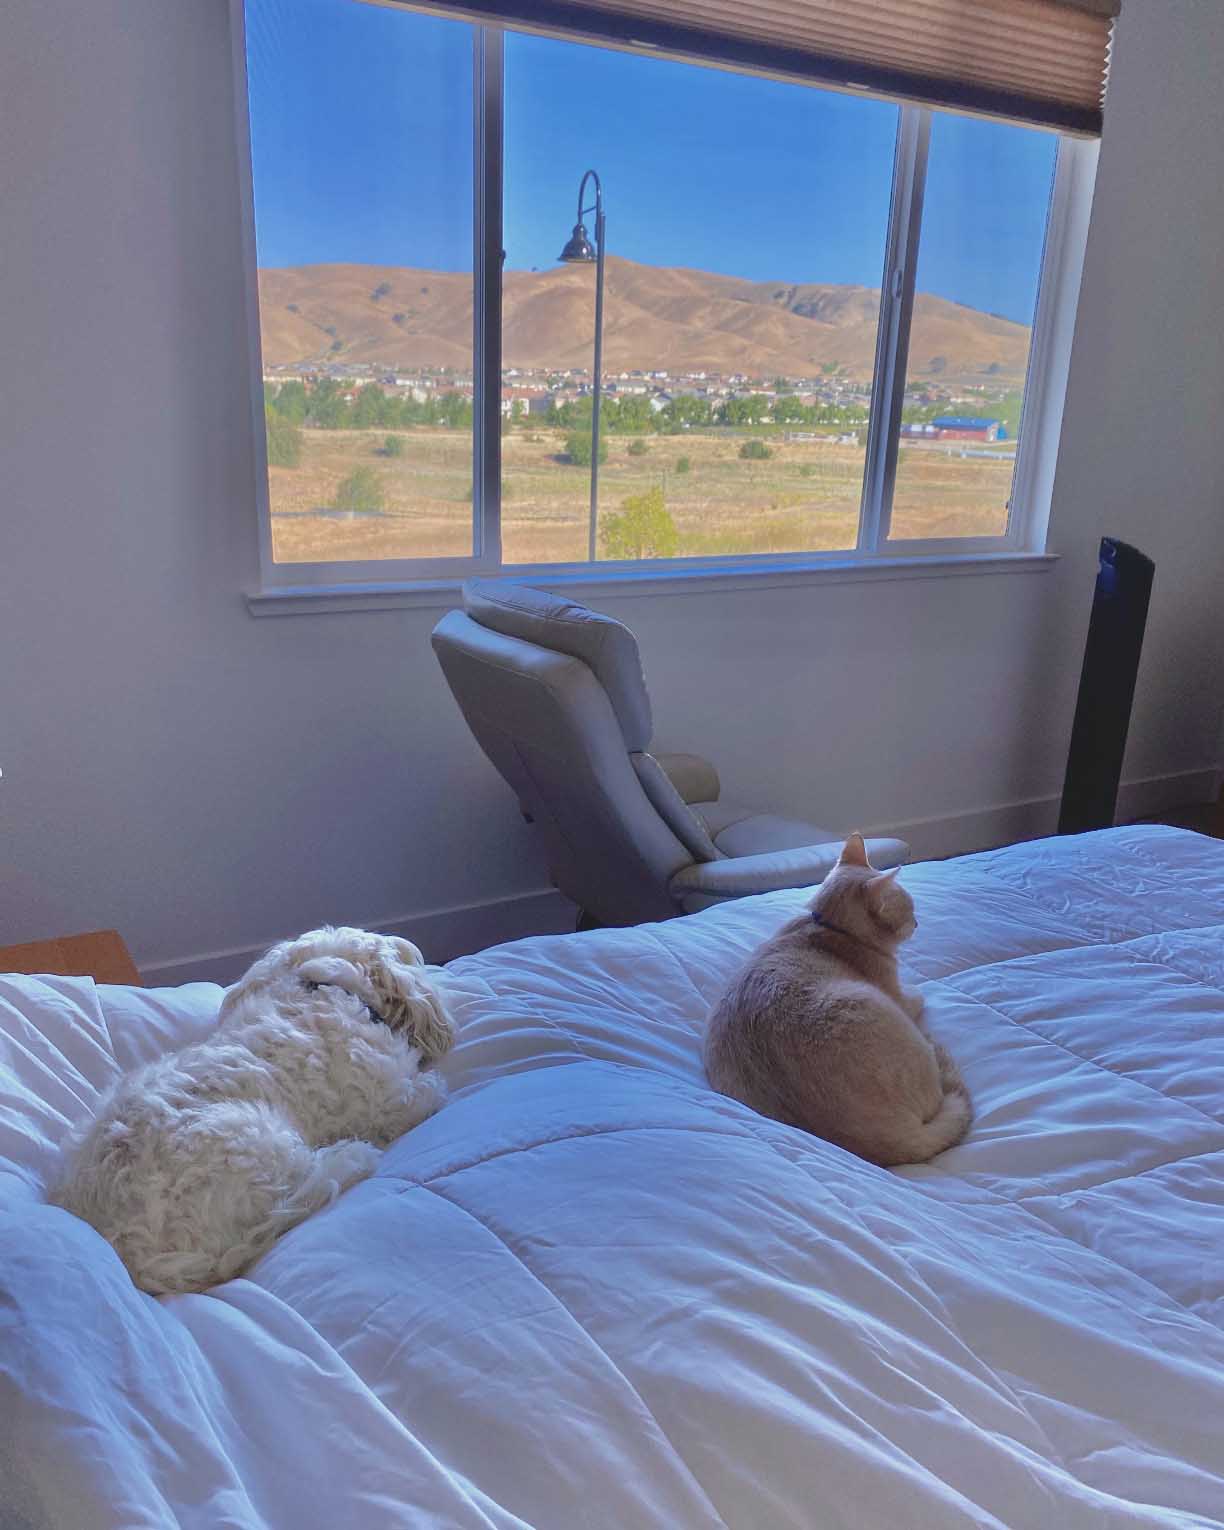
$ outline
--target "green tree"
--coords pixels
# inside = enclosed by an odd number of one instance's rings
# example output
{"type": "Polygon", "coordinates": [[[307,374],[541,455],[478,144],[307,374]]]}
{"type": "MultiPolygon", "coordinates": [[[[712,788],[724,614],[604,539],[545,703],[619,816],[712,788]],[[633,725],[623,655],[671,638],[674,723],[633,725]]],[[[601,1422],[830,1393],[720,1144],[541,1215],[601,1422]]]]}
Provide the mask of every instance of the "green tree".
{"type": "Polygon", "coordinates": [[[471,429],[473,422],[473,407],[471,399],[455,391],[443,394],[435,401],[430,401],[437,417],[429,423],[439,423],[451,429],[471,429]]]}
{"type": "Polygon", "coordinates": [[[712,421],[712,409],[708,400],[691,395],[681,395],[670,400],[659,413],[658,422],[660,428],[673,432],[688,428],[708,427],[712,421]]]}
{"type": "Polygon", "coordinates": [[[666,507],[662,486],[657,486],[645,493],[624,499],[619,511],[605,517],[600,529],[601,540],[606,558],[617,560],[673,557],[678,549],[678,533],[673,519],[666,507]]]}
{"type": "Polygon", "coordinates": [[[805,405],[797,397],[789,396],[777,400],[773,413],[776,422],[786,424],[815,423],[815,411],[813,407],[805,405]]]}
{"type": "Polygon", "coordinates": [[[319,428],[329,429],[342,428],[349,421],[349,407],[345,400],[341,386],[334,378],[326,378],[318,383],[309,396],[308,411],[308,422],[319,428]]]}
{"type": "Polygon", "coordinates": [[[722,409],[723,422],[730,425],[758,424],[768,417],[771,401],[763,394],[751,394],[745,397],[728,400],[722,409]]]}
{"type": "MultiPolygon", "coordinates": [[[[592,455],[591,433],[578,430],[570,433],[566,438],[565,453],[570,463],[576,466],[590,466],[592,455]]],[[[602,465],[607,461],[608,451],[606,439],[601,435],[599,446],[599,461],[602,465]]]]}
{"type": "Polygon", "coordinates": [[[589,434],[591,429],[593,409],[592,399],[587,395],[576,400],[566,401],[558,405],[555,400],[551,401],[546,416],[546,423],[553,427],[571,431],[584,429],[589,434]]]}
{"type": "Polygon", "coordinates": [[[738,454],[741,459],[750,460],[766,460],[772,457],[772,451],[760,438],[753,438],[744,442],[741,446],[738,454]]]}
{"type": "Polygon", "coordinates": [[[655,427],[655,413],[647,397],[640,395],[627,395],[611,402],[608,421],[609,428],[617,432],[630,433],[644,433],[653,431],[655,427]]]}
{"type": "Polygon", "coordinates": [[[276,412],[284,419],[295,425],[301,425],[305,420],[308,410],[308,396],[304,385],[299,380],[292,380],[281,385],[275,394],[273,402],[276,412]]]}
{"type": "Polygon", "coordinates": [[[426,405],[409,394],[406,394],[397,399],[389,398],[387,402],[386,423],[393,428],[408,428],[424,423],[426,415],[426,405]]]}
{"type": "Polygon", "coordinates": [[[301,431],[295,424],[284,418],[272,407],[265,406],[267,450],[268,465],[295,468],[300,462],[302,443],[301,431]]]}
{"type": "Polygon", "coordinates": [[[374,429],[384,423],[384,408],[386,400],[382,388],[373,382],[362,387],[357,394],[351,413],[351,423],[354,428],[363,429],[374,429]]]}
{"type": "Polygon", "coordinates": [[[385,493],[382,478],[369,466],[359,466],[339,483],[332,502],[332,508],[345,511],[377,511],[383,509],[385,504],[385,493]]]}

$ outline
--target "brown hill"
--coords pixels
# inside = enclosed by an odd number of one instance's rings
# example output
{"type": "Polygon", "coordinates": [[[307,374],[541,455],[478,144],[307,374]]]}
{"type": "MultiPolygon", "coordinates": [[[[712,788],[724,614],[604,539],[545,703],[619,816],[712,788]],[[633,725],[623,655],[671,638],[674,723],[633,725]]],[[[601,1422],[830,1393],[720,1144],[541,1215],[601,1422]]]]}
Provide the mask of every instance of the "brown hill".
{"type": "MultiPolygon", "coordinates": [[[[610,256],[606,276],[604,354],[606,371],[658,370],[802,378],[836,362],[848,376],[866,381],[873,370],[879,290],[860,286],[764,283],[682,268],[656,268],[610,256]]],[[[312,265],[259,271],[264,357],[266,365],[371,364],[398,369],[471,366],[472,289],[471,276],[405,268],[357,265],[312,265]]],[[[506,271],[503,304],[503,357],[506,367],[562,369],[592,365],[594,272],[590,267],[559,266],[542,272],[506,271]]],[[[1020,383],[1027,359],[1028,327],[920,292],[916,298],[910,350],[910,376],[1020,383]]]]}

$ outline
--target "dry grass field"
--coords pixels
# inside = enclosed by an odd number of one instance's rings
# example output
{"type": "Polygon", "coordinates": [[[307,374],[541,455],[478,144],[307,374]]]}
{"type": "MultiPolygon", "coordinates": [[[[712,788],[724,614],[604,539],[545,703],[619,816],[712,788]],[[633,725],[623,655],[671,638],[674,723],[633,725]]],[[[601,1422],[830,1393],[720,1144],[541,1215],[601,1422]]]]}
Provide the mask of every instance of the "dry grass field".
{"type": "MultiPolygon", "coordinates": [[[[661,484],[679,536],[678,556],[777,553],[849,549],[855,542],[864,459],[864,448],[767,437],[774,456],[761,462],[739,459],[742,436],[692,434],[644,437],[645,454],[630,454],[631,436],[608,436],[608,460],[600,469],[600,512],[613,513],[625,499],[661,484]],[[681,457],[689,460],[689,471],[677,470],[681,457]]],[[[387,431],[303,430],[300,466],[270,468],[273,544],[277,562],[468,556],[471,552],[471,441],[466,432],[420,428],[397,433],[404,450],[398,457],[383,454],[387,431]],[[381,510],[349,512],[330,509],[340,482],[358,468],[372,469],[381,483],[381,510]]],[[[564,449],[564,432],[518,427],[503,439],[502,559],[507,563],[581,562],[586,556],[589,470],[558,460],[564,449]]],[[[893,521],[894,536],[915,537],[997,534],[1005,528],[1011,461],[958,455],[927,444],[901,448],[893,521]]]]}

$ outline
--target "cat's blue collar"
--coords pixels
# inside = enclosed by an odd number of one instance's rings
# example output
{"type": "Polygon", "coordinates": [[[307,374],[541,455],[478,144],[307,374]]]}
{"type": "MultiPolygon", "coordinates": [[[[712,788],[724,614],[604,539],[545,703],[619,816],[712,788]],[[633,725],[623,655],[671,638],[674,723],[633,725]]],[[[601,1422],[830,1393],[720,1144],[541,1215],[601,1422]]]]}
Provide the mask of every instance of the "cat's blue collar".
{"type": "Polygon", "coordinates": [[[860,939],[842,927],[829,921],[817,910],[811,910],[811,920],[816,927],[826,929],[833,933],[838,934],[853,941],[860,939]]]}

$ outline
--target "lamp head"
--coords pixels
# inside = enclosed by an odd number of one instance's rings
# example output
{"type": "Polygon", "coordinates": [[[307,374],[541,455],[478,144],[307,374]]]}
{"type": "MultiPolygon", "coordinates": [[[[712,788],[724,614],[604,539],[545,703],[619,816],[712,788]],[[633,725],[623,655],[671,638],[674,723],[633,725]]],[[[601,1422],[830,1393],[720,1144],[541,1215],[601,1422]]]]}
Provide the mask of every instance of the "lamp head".
{"type": "Polygon", "coordinates": [[[589,239],[585,225],[579,221],[574,227],[573,232],[557,259],[563,263],[593,263],[596,259],[596,252],[589,239]]]}

